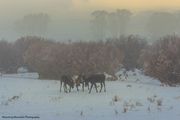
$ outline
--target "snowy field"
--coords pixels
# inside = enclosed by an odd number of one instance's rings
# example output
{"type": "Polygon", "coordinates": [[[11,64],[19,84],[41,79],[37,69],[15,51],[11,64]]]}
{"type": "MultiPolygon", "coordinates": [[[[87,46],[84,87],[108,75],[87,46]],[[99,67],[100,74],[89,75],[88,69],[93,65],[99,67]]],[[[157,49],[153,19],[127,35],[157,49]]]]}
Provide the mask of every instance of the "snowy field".
{"type": "MultiPolygon", "coordinates": [[[[7,117],[25,117],[20,120],[27,119],[33,119],[27,117],[33,117],[39,120],[180,120],[180,87],[162,87],[158,81],[146,76],[145,76],[138,72],[135,74],[129,71],[128,75],[128,79],[124,81],[107,81],[106,84],[107,92],[97,93],[93,89],[91,94],[88,94],[88,90],[78,92],[74,88],[72,92],[67,94],[63,92],[61,94],[59,91],[60,84],[59,81],[47,80],[42,80],[22,78],[10,77],[0,77],[0,120],[7,120],[12,118],[4,118],[7,117]]],[[[15,118],[18,120],[21,118],[15,118]]]]}

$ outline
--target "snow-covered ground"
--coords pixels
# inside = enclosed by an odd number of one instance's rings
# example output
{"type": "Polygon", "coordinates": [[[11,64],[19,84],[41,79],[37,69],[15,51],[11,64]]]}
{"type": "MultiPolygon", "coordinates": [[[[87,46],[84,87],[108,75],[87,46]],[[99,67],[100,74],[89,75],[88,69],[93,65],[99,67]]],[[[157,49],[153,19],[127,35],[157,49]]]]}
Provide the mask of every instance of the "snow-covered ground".
{"type": "Polygon", "coordinates": [[[40,117],[36,119],[45,120],[180,120],[180,87],[162,87],[158,81],[152,78],[142,75],[140,71],[136,71],[135,73],[129,71],[127,80],[107,81],[106,84],[107,92],[97,93],[93,90],[91,94],[88,94],[87,88],[84,93],[83,91],[77,92],[75,88],[71,93],[59,93],[59,81],[30,79],[25,80],[25,78],[0,77],[0,120],[7,119],[6,116],[13,117],[25,117],[21,119],[32,119],[27,116],[36,117],[40,117]]]}
{"type": "Polygon", "coordinates": [[[1,74],[0,78],[1,77],[2,77],[5,78],[3,77],[15,78],[19,78],[32,79],[38,79],[39,78],[39,74],[37,73],[20,73],[16,74],[1,74]]]}

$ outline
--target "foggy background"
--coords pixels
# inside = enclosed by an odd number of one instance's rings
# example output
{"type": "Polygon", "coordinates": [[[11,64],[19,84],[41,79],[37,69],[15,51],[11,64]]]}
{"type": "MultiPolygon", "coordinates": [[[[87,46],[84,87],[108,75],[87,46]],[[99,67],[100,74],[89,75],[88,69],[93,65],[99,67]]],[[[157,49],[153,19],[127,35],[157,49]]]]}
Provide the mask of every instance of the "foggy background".
{"type": "Polygon", "coordinates": [[[37,1],[33,0],[17,0],[13,1],[9,0],[0,0],[0,12],[1,16],[0,23],[0,39],[11,41],[15,41],[17,39],[22,36],[33,35],[40,36],[51,39],[59,41],[74,40],[95,40],[120,37],[118,36],[122,35],[137,34],[146,38],[151,41],[156,39],[164,35],[171,34],[178,34],[180,30],[180,15],[178,9],[179,7],[177,3],[180,3],[176,0],[170,2],[166,0],[158,0],[160,1],[150,0],[145,1],[143,0],[137,0],[133,1],[127,0],[113,0],[109,1],[101,0],[40,0],[37,1]],[[122,13],[124,9],[130,13],[122,13]]]}

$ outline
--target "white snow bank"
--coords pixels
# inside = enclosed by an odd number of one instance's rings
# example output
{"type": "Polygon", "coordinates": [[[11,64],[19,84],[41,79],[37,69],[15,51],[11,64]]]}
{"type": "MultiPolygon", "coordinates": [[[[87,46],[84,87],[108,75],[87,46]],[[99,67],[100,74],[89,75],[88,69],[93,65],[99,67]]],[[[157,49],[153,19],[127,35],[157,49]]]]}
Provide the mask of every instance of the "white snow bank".
{"type": "Polygon", "coordinates": [[[34,79],[38,79],[39,78],[39,74],[37,73],[18,73],[16,74],[2,74],[1,77],[5,77],[16,78],[21,78],[34,79]]]}
{"type": "Polygon", "coordinates": [[[144,75],[143,71],[136,69],[133,71],[125,71],[125,69],[123,69],[121,70],[115,74],[117,77],[119,81],[133,82],[138,83],[155,85],[161,85],[160,81],[157,80],[157,79],[144,75]]]}

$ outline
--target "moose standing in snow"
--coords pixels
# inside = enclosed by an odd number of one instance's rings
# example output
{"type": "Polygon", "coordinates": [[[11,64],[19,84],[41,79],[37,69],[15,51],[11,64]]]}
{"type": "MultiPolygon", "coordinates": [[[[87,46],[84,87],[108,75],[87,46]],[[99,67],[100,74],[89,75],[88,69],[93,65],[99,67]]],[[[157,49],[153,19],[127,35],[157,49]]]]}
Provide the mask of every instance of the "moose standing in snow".
{"type": "Polygon", "coordinates": [[[67,89],[67,84],[69,87],[69,92],[71,92],[71,88],[74,88],[74,81],[71,76],[67,75],[63,75],[62,77],[61,75],[60,86],[60,91],[61,93],[62,84],[65,84],[63,85],[64,89],[64,92],[68,93],[66,92],[68,92],[67,89]]]}
{"type": "Polygon", "coordinates": [[[96,92],[98,92],[96,83],[100,83],[101,85],[100,93],[102,90],[103,85],[104,87],[104,92],[106,92],[105,79],[105,75],[103,74],[95,74],[91,75],[89,77],[85,78],[85,82],[86,86],[89,85],[90,82],[91,86],[89,92],[90,93],[91,93],[92,87],[95,86],[96,92]]]}
{"type": "MultiPolygon", "coordinates": [[[[77,79],[75,81],[76,86],[77,90],[78,92],[79,90],[79,86],[82,85],[82,89],[84,93],[85,81],[85,75],[81,74],[79,75],[78,75],[77,79]]],[[[89,90],[89,87],[88,88],[89,90]]]]}

